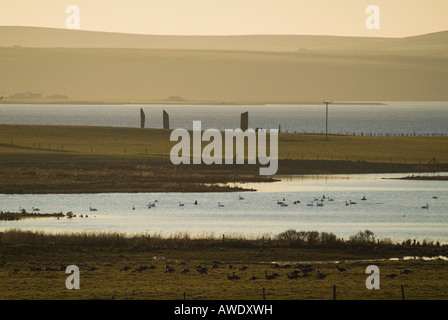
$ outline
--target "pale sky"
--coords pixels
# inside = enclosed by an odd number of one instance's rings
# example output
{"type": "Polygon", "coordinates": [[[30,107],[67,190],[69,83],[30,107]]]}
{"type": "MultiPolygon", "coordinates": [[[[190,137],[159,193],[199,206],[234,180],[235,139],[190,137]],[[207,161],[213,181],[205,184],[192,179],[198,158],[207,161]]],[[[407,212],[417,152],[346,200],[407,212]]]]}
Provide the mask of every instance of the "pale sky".
{"type": "Polygon", "coordinates": [[[66,28],[66,20],[69,15],[65,11],[68,5],[77,5],[80,11],[80,30],[128,33],[172,35],[221,35],[266,34],[327,35],[389,37],[401,37],[448,30],[448,0],[265,0],[0,0],[0,26],[32,26],[56,28],[66,28]],[[369,15],[365,12],[368,5],[376,5],[380,11],[380,30],[368,30],[365,23],[369,15]]]}

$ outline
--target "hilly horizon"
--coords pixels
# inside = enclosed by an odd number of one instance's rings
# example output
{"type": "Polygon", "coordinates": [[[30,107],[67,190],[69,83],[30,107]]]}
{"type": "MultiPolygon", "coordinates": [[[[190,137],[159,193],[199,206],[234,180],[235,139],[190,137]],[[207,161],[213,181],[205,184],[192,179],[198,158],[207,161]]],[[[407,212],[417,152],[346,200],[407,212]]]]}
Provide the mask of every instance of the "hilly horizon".
{"type": "Polygon", "coordinates": [[[426,34],[400,38],[314,35],[233,35],[224,36],[194,35],[165,35],[137,34],[63,29],[36,27],[12,26],[0,26],[0,46],[7,47],[15,46],[45,48],[116,48],[149,49],[184,49],[217,50],[271,51],[305,51],[309,50],[338,51],[376,51],[380,50],[399,51],[411,48],[418,51],[424,51],[428,53],[448,54],[448,30],[426,34]]]}
{"type": "Polygon", "coordinates": [[[69,101],[82,100],[98,103],[154,103],[165,102],[173,97],[182,102],[243,103],[283,103],[320,102],[324,99],[340,101],[448,101],[448,31],[403,38],[378,38],[284,35],[215,36],[165,36],[125,34],[72,30],[25,27],[0,27],[0,89],[1,103],[14,103],[14,99],[9,99],[13,94],[29,91],[40,94],[44,97],[55,95],[68,96],[68,100],[55,100],[62,103],[69,101]]]}

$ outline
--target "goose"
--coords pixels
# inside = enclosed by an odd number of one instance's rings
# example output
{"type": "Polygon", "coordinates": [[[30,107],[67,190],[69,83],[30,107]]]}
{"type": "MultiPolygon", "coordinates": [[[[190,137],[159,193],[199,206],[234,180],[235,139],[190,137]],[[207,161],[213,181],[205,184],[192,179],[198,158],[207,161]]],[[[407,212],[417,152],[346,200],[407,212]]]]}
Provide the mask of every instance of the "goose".
{"type": "Polygon", "coordinates": [[[244,197],[240,196],[239,195],[239,200],[244,200],[244,197]]]}
{"type": "Polygon", "coordinates": [[[219,202],[218,203],[218,207],[224,207],[224,205],[219,202]]]}
{"type": "Polygon", "coordinates": [[[318,208],[319,207],[323,207],[324,205],[322,199],[320,203],[317,203],[318,208]]]}
{"type": "Polygon", "coordinates": [[[350,205],[354,204],[358,204],[357,203],[350,200],[350,205]]]}
{"type": "Polygon", "coordinates": [[[429,209],[429,204],[428,204],[425,206],[420,207],[423,209],[429,209]]]}
{"type": "Polygon", "coordinates": [[[95,208],[89,207],[89,210],[92,211],[97,211],[97,209],[95,208]]]}
{"type": "Polygon", "coordinates": [[[179,201],[179,206],[182,207],[185,205],[183,203],[179,201]]]}

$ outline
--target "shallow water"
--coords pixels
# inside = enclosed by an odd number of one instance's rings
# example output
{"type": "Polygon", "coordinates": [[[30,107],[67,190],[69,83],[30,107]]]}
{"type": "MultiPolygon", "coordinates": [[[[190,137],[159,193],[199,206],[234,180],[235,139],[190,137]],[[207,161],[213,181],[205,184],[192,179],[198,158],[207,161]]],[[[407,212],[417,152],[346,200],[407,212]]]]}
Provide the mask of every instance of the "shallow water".
{"type": "MultiPolygon", "coordinates": [[[[280,126],[282,131],[292,132],[321,133],[325,132],[325,122],[326,114],[324,105],[255,105],[251,106],[237,105],[89,105],[17,105],[0,104],[0,124],[72,125],[133,127],[140,127],[140,107],[144,110],[146,117],[146,128],[162,128],[162,113],[164,109],[170,114],[170,128],[192,129],[192,124],[194,120],[202,121],[202,129],[213,128],[221,130],[240,127],[240,114],[249,110],[249,127],[254,128],[276,129],[280,126]]],[[[383,105],[329,105],[328,128],[328,133],[355,134],[448,134],[448,102],[383,102],[383,105]]]]}
{"type": "Polygon", "coordinates": [[[193,236],[230,234],[247,236],[274,235],[289,229],[301,231],[313,230],[331,232],[344,239],[368,228],[379,237],[400,241],[408,239],[440,241],[448,244],[448,185],[446,181],[419,181],[382,179],[406,176],[406,174],[392,175],[368,174],[363,175],[297,176],[281,177],[281,182],[267,183],[245,183],[235,184],[256,188],[258,192],[222,193],[128,193],[98,194],[0,195],[0,210],[14,212],[21,207],[30,211],[32,207],[40,208],[40,212],[63,212],[72,211],[79,216],[75,218],[52,218],[26,219],[18,221],[0,221],[0,230],[15,228],[26,230],[41,230],[49,232],[82,232],[89,231],[135,233],[160,233],[166,235],[177,233],[188,233],[193,236]],[[148,210],[147,203],[156,201],[154,207],[148,210]],[[284,199],[287,206],[283,207],[276,203],[284,199]],[[323,207],[316,206],[324,196],[323,207]],[[89,211],[89,207],[97,208],[97,212],[89,211]],[[357,204],[346,205],[351,200],[357,204]],[[81,214],[90,216],[80,219],[81,214]],[[428,204],[430,209],[421,209],[428,204]],[[185,205],[179,207],[179,201],[185,205]],[[294,204],[298,199],[301,204],[294,204]],[[199,205],[193,204],[196,199],[199,205]],[[219,208],[218,203],[225,205],[219,208]],[[360,200],[365,196],[367,200],[360,200]]]}

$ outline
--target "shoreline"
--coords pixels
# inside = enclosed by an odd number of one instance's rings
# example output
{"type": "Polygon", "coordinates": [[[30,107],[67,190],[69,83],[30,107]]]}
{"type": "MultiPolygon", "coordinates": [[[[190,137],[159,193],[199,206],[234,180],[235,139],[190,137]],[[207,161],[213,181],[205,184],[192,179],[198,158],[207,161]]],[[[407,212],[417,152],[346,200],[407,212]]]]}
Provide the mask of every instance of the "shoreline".
{"type": "MultiPolygon", "coordinates": [[[[207,101],[181,100],[177,101],[173,100],[159,100],[155,99],[143,100],[128,100],[124,99],[120,100],[84,99],[11,99],[3,97],[0,101],[0,105],[4,104],[21,105],[37,104],[38,105],[44,104],[53,105],[216,105],[216,106],[220,105],[224,106],[229,105],[325,105],[319,101],[207,101]]],[[[386,105],[386,102],[376,101],[333,101],[332,105],[386,105]]],[[[419,101],[409,101],[412,102],[421,102],[419,101]]]]}

